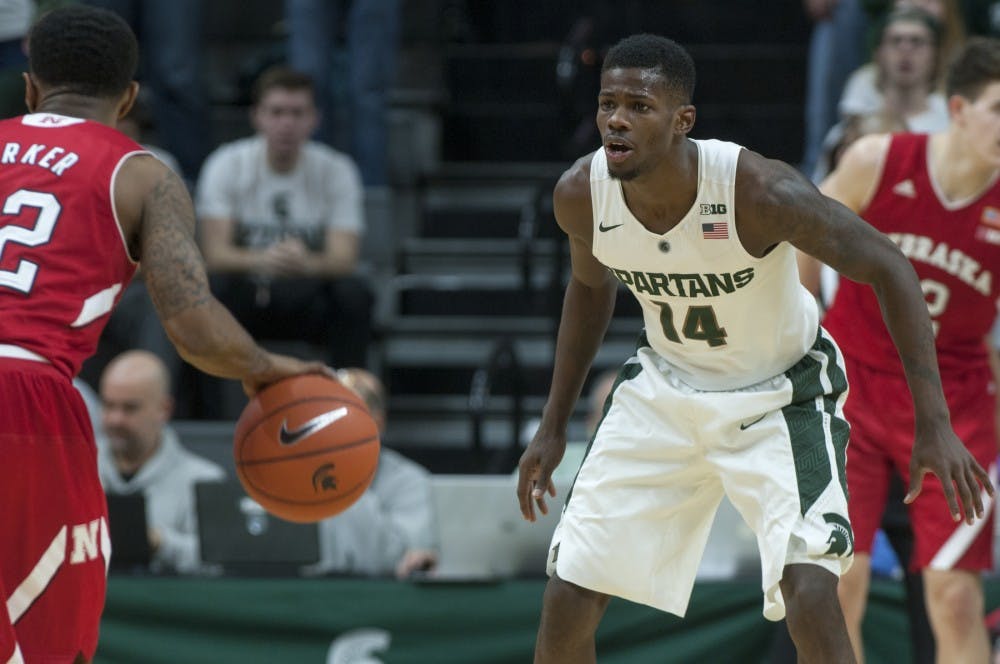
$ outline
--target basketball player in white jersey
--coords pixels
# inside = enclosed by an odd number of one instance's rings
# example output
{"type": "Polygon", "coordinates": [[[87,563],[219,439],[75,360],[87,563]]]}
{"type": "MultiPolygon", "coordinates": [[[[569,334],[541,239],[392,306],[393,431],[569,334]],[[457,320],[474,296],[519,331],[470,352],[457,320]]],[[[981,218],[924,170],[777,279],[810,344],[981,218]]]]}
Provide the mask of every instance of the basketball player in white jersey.
{"type": "Polygon", "coordinates": [[[611,48],[602,67],[597,119],[604,147],[578,161],[563,175],[554,192],[555,217],[570,239],[572,274],[565,296],[550,393],[538,431],[519,462],[518,500],[526,520],[546,512],[545,493],[555,495],[550,475],[564,454],[567,422],[610,319],[618,283],[626,284],[642,305],[645,327],[634,356],[625,363],[605,407],[605,414],[580,469],[553,539],[535,662],[595,662],[595,631],[612,594],[683,616],[717,505],[725,493],[757,535],[761,558],[765,617],[776,620],[785,616],[801,662],[851,662],[855,661],[837,597],[837,579],[851,564],[854,542],[848,518],[844,464],[849,429],[842,412],[847,386],[842,355],[819,323],[815,300],[798,282],[795,247],[874,289],[901,359],[918,414],[913,452],[918,476],[931,471],[943,480],[953,519],[982,517],[980,487],[993,492],[987,476],[952,431],[937,368],[931,323],[913,268],[895,245],[844,207],[824,197],[792,168],[727,142],[692,140],[694,64],[682,46],[659,36],[637,34],[611,48]]]}

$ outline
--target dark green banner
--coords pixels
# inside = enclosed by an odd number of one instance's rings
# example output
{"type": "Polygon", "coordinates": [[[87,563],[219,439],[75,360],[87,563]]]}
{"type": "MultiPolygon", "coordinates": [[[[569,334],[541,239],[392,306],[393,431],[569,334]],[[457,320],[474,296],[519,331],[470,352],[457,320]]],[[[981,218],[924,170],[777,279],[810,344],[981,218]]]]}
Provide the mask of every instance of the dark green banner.
{"type": "MultiPolygon", "coordinates": [[[[350,579],[209,579],[112,577],[96,664],[228,664],[450,664],[530,663],[545,582],[539,579],[488,584],[422,584],[350,579]]],[[[724,662],[757,664],[766,661],[775,626],[761,617],[762,592],[757,581],[698,583],[687,616],[683,621],[653,609],[614,599],[598,632],[598,658],[601,664],[724,662]]],[[[900,587],[896,583],[875,581],[866,627],[870,664],[907,662],[909,649],[900,587]]],[[[989,585],[988,599],[1000,599],[997,587],[989,585]]]]}

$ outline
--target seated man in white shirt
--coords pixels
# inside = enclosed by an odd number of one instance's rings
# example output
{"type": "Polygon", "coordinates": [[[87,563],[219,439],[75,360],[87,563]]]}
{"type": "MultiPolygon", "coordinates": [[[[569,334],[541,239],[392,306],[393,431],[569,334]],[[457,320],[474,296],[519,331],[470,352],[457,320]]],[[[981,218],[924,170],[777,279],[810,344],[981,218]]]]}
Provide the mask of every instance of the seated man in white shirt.
{"type": "Polygon", "coordinates": [[[207,158],[198,180],[196,202],[202,232],[201,241],[207,267],[213,279],[213,290],[252,334],[263,339],[306,339],[326,348],[331,366],[366,366],[373,299],[367,280],[357,274],[360,239],[364,229],[363,190],[358,169],[350,157],[310,139],[319,119],[313,83],[307,75],[280,66],[266,70],[255,83],[251,117],[256,135],[222,145],[207,158]]]}

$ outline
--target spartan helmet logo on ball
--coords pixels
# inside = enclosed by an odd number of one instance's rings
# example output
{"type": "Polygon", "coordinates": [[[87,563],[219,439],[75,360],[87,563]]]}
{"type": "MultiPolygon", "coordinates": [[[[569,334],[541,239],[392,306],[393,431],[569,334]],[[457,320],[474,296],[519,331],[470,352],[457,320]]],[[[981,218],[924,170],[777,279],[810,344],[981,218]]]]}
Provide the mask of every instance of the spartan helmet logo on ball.
{"type": "Polygon", "coordinates": [[[333,473],[336,464],[329,463],[319,466],[314,472],[312,478],[312,483],[316,492],[327,491],[331,490],[335,491],[337,488],[337,483],[336,478],[333,473]]]}

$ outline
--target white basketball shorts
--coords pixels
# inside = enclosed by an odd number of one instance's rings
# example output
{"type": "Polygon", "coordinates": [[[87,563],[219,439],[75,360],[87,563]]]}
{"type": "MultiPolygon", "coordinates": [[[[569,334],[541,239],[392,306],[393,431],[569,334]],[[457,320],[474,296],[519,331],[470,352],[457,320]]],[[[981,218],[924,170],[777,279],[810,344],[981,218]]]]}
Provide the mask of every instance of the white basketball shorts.
{"type": "Polygon", "coordinates": [[[605,406],[605,413],[570,491],[549,552],[548,573],[586,588],[684,616],[713,518],[724,492],[756,535],[761,557],[765,618],[778,621],[786,613],[779,585],[786,564],[816,564],[840,576],[851,566],[854,540],[848,518],[845,461],[849,428],[841,411],[848,391],[843,359],[831,337],[821,329],[812,348],[797,364],[781,375],[735,391],[705,392],[681,382],[664,359],[643,343],[622,369],[605,406]]]}

